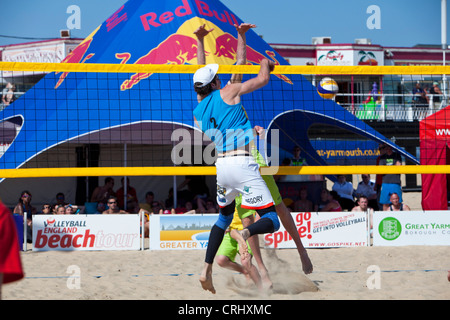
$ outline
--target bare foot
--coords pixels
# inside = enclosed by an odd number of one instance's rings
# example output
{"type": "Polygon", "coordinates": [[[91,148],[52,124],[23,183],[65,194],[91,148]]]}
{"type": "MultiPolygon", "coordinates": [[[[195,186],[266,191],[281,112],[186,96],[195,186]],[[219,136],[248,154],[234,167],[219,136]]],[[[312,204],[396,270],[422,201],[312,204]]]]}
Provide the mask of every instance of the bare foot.
{"type": "Polygon", "coordinates": [[[264,267],[259,270],[261,275],[261,279],[263,288],[265,291],[269,291],[273,289],[273,283],[269,276],[269,274],[266,268],[264,267]]]}
{"type": "Polygon", "coordinates": [[[201,284],[203,289],[209,291],[213,294],[217,293],[213,285],[212,278],[212,265],[208,264],[205,264],[205,266],[201,273],[200,278],[199,280],[201,284]]]}

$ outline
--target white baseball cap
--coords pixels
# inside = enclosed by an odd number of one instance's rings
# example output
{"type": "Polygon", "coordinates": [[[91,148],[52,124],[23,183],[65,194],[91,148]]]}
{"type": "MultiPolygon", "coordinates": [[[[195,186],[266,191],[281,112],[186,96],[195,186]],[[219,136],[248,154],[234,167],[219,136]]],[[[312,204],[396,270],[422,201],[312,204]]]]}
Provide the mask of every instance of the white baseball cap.
{"type": "Polygon", "coordinates": [[[219,68],[219,64],[209,64],[204,67],[201,68],[196,71],[193,77],[193,81],[195,85],[195,83],[199,83],[203,84],[199,87],[202,87],[210,83],[214,78],[219,68]]]}

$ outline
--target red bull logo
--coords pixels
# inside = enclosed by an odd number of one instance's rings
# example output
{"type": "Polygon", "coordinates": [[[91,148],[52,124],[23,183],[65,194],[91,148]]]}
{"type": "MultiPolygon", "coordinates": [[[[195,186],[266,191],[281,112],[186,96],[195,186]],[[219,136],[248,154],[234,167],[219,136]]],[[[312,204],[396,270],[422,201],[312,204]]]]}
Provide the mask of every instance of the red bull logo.
{"type": "MultiPolygon", "coordinates": [[[[93,57],[94,55],[93,53],[89,54],[85,57],[84,57],[93,39],[93,37],[100,27],[99,27],[81,43],[71,52],[66,56],[62,62],[63,63],[83,63],[87,60],[93,57]]],[[[59,79],[54,88],[55,89],[57,89],[63,82],[69,73],[70,72],[63,72],[59,78],[59,79]]]]}
{"type": "Polygon", "coordinates": [[[106,24],[107,32],[111,31],[113,28],[117,26],[120,22],[125,21],[129,18],[127,18],[127,14],[126,12],[124,13],[119,16],[119,14],[123,9],[125,5],[122,5],[111,17],[106,20],[106,24]]]}
{"type": "MultiPolygon", "coordinates": [[[[173,65],[192,64],[197,64],[197,40],[193,33],[194,31],[193,27],[198,25],[207,24],[209,29],[214,29],[212,37],[212,41],[206,41],[205,46],[207,63],[216,63],[224,65],[231,65],[236,62],[237,50],[237,38],[228,33],[224,33],[221,29],[207,20],[196,17],[184,23],[179,29],[156,47],[151,50],[145,55],[137,59],[133,64],[169,64],[173,65]]],[[[259,64],[263,59],[268,58],[272,59],[276,65],[279,65],[274,51],[267,50],[265,55],[255,50],[250,46],[247,45],[247,56],[248,64],[259,64]]],[[[126,80],[121,84],[121,91],[130,89],[142,80],[151,76],[151,73],[136,73],[126,80]]],[[[115,58],[121,60],[121,64],[127,63],[131,57],[131,53],[118,53],[115,58]]],[[[287,83],[292,84],[292,81],[284,75],[275,75],[287,83]]]]}
{"type": "MultiPolygon", "coordinates": [[[[195,38],[180,34],[174,34],[170,36],[155,48],[151,50],[145,55],[136,60],[135,64],[168,64],[179,65],[187,63],[192,60],[197,58],[197,41],[195,38]]],[[[125,80],[121,85],[121,90],[126,90],[131,88],[142,80],[151,76],[151,73],[135,73],[129,80],[125,80]]],[[[116,54],[116,58],[121,59],[121,64],[126,64],[132,55],[128,53],[122,53],[120,54],[116,54]]]]}
{"type": "MultiPolygon", "coordinates": [[[[150,12],[140,16],[141,22],[143,27],[145,31],[149,31],[152,28],[157,28],[164,24],[172,22],[175,17],[180,17],[192,15],[192,10],[188,1],[189,0],[182,0],[182,5],[178,7],[173,11],[167,11],[161,14],[158,14],[154,12],[150,12]]],[[[238,24],[236,17],[232,13],[225,10],[223,12],[219,12],[215,10],[212,10],[206,2],[198,0],[195,0],[195,4],[198,12],[201,16],[212,17],[216,18],[222,22],[229,23],[233,26],[238,24]]]]}

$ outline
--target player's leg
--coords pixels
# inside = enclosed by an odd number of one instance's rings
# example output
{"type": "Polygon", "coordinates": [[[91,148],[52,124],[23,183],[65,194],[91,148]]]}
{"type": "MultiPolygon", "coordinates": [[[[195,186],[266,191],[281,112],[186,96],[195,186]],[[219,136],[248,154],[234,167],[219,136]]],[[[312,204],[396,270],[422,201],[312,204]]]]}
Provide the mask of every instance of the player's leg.
{"type": "MultiPolygon", "coordinates": [[[[238,242],[232,237],[230,232],[227,232],[217,253],[216,261],[218,265],[224,268],[244,274],[248,283],[252,282],[259,288],[261,288],[261,279],[260,275],[258,271],[254,265],[250,265],[249,270],[248,270],[234,260],[238,252],[238,242]]],[[[249,247],[249,254],[252,255],[251,249],[249,247]]]]}
{"type": "Polygon", "coordinates": [[[220,211],[218,219],[212,228],[210,234],[208,244],[206,251],[204,268],[203,269],[200,276],[200,282],[204,290],[211,291],[214,295],[215,289],[212,282],[212,265],[217,252],[223,239],[225,232],[232,220],[235,207],[234,200],[233,202],[224,207],[220,209],[220,211]]]}

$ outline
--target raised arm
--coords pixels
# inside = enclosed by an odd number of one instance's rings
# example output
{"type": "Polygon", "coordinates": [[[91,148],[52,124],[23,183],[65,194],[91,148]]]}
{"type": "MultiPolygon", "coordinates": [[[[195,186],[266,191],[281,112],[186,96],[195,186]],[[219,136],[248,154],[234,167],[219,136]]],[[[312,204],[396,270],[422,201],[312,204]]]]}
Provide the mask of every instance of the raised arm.
{"type": "MultiPolygon", "coordinates": [[[[238,40],[236,52],[236,65],[246,65],[247,61],[246,56],[246,35],[245,33],[252,28],[256,28],[256,25],[247,23],[243,23],[238,26],[239,25],[235,25],[236,29],[238,33],[238,40]]],[[[241,74],[233,74],[230,80],[231,83],[238,83],[242,82],[242,79],[243,75],[241,74]]]]}
{"type": "Polygon", "coordinates": [[[258,75],[254,78],[248,80],[242,83],[233,83],[227,86],[221,90],[221,96],[224,101],[228,104],[236,104],[240,103],[240,97],[245,94],[250,93],[263,87],[268,84],[270,78],[270,74],[274,69],[275,64],[272,60],[265,59],[261,61],[260,68],[258,75]]]}
{"type": "Polygon", "coordinates": [[[213,28],[209,30],[206,30],[205,28],[205,24],[201,26],[196,30],[194,32],[197,38],[197,64],[202,65],[206,64],[206,60],[204,44],[204,37],[214,30],[213,28]]]}

